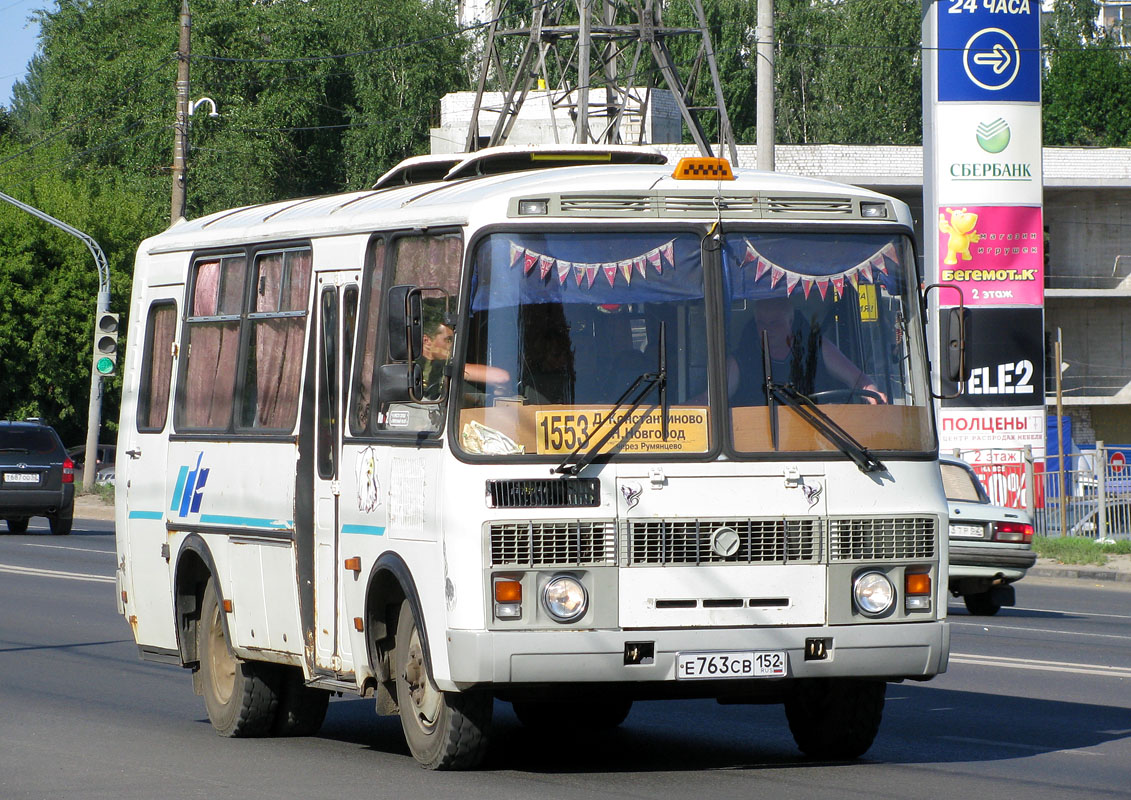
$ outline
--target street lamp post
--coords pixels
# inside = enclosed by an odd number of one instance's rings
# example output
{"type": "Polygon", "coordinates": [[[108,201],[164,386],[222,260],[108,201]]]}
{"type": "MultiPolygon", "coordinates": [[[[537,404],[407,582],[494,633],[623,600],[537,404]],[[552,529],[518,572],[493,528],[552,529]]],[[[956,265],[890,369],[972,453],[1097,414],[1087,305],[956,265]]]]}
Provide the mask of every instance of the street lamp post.
{"type": "MultiPolygon", "coordinates": [[[[95,319],[98,320],[102,313],[109,310],[110,300],[110,274],[106,257],[97,242],[90,236],[42,211],[0,192],[1,199],[82,240],[94,257],[99,279],[95,319]]],[[[102,390],[102,377],[97,367],[99,353],[92,347],[91,379],[82,485],[88,491],[93,485],[96,473],[97,447],[100,425],[102,390]]]]}

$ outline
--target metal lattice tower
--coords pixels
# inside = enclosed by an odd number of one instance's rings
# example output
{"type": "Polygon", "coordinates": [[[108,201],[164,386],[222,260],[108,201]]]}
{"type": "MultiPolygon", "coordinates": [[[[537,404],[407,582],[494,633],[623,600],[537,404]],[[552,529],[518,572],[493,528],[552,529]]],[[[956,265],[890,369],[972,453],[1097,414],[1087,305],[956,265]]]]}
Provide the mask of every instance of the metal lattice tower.
{"type": "Polygon", "coordinates": [[[666,27],[662,20],[663,0],[493,0],[465,150],[470,153],[485,144],[479,138],[479,119],[488,83],[493,82],[503,92],[497,120],[486,146],[505,144],[524,102],[534,87],[545,87],[549,95],[551,116],[564,115],[573,121],[573,143],[639,144],[645,130],[642,123],[637,142],[627,142],[622,134],[626,113],[646,113],[652,88],[661,86],[671,91],[689,133],[703,155],[714,155],[700,117],[705,112],[715,112],[721,149],[736,163],[737,152],[720,85],[717,66],[701,0],[688,0],[697,20],[697,27],[666,27]],[[688,61],[676,62],[668,45],[673,38],[699,37],[697,53],[688,61]],[[700,83],[709,81],[712,104],[697,103],[692,99],[700,83]]]}

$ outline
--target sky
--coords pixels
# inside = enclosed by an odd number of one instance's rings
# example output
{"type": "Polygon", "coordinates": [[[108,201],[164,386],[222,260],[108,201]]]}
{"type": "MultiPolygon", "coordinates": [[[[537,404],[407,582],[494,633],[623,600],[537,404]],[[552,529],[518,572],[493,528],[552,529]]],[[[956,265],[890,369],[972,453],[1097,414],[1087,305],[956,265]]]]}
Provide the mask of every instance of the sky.
{"type": "Polygon", "coordinates": [[[26,75],[27,65],[35,51],[37,43],[38,24],[28,22],[28,18],[34,10],[43,8],[49,4],[49,0],[0,0],[0,105],[10,106],[12,85],[26,75]]]}

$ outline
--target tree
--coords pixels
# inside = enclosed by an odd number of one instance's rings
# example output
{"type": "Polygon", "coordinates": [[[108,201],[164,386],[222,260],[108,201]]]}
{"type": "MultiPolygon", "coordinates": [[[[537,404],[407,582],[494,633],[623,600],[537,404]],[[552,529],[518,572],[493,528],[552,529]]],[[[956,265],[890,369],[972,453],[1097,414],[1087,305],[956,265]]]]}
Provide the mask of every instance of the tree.
{"type": "MultiPolygon", "coordinates": [[[[465,40],[456,34],[452,4],[433,0],[193,0],[192,98],[210,94],[220,106],[222,118],[192,117],[188,207],[191,217],[232,206],[367,186],[391,164],[427,149],[427,128],[443,93],[465,87],[465,40]]],[[[40,14],[40,48],[25,79],[14,88],[12,109],[0,113],[0,183],[6,192],[92,235],[111,262],[112,309],[127,309],[133,256],[139,242],[168,224],[180,0],[63,0],[40,14]]],[[[55,424],[68,442],[81,440],[86,414],[97,276],[88,251],[79,241],[9,205],[0,204],[0,417],[41,416],[55,424]]],[[[118,414],[116,383],[111,381],[102,407],[107,429],[112,430],[118,414]]]]}
{"type": "Polygon", "coordinates": [[[1045,145],[1131,146],[1131,61],[1115,39],[1096,25],[1098,6],[1095,0],[1057,0],[1044,34],[1047,57],[1043,81],[1043,129],[1045,145]]]}

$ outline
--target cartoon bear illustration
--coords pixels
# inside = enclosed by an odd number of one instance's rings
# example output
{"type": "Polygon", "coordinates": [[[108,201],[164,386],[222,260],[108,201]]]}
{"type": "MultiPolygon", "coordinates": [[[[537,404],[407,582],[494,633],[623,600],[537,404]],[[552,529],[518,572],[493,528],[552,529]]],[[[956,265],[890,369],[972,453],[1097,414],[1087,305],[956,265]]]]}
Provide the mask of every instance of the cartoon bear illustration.
{"type": "Polygon", "coordinates": [[[974,229],[978,219],[977,214],[968,211],[964,208],[955,210],[947,207],[946,212],[950,214],[949,223],[945,214],[940,213],[939,218],[940,232],[949,235],[946,257],[943,264],[950,265],[957,265],[957,256],[961,255],[963,260],[968,261],[972,259],[969,248],[971,243],[978,242],[982,237],[974,229]]]}

